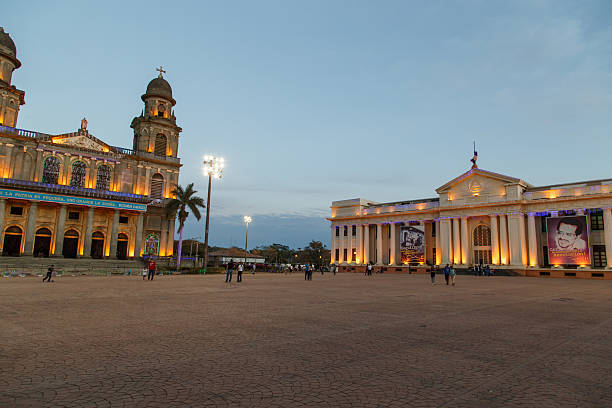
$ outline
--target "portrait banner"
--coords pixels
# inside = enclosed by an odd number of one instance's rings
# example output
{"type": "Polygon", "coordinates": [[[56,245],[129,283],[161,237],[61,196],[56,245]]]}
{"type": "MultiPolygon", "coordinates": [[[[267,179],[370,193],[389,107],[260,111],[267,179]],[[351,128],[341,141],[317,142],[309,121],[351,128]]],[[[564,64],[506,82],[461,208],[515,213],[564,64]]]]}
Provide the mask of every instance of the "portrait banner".
{"type": "Polygon", "coordinates": [[[402,264],[415,263],[425,263],[425,229],[424,225],[411,225],[409,226],[400,227],[400,244],[401,260],[402,264]]]}
{"type": "Polygon", "coordinates": [[[552,265],[591,265],[587,217],[583,215],[581,216],[572,216],[552,217],[546,219],[547,225],[548,249],[549,263],[552,265]]]}

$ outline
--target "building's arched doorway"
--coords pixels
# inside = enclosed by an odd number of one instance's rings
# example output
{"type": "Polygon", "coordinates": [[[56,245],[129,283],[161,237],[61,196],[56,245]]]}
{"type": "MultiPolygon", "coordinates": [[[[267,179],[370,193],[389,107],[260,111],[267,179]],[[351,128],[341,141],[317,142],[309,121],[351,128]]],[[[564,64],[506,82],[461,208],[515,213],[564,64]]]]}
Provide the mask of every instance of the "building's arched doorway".
{"type": "Polygon", "coordinates": [[[483,224],[476,226],[473,232],[473,251],[474,255],[473,262],[475,264],[482,265],[486,265],[491,264],[491,235],[490,228],[483,224]]]}
{"type": "Polygon", "coordinates": [[[33,257],[49,257],[51,244],[52,232],[47,228],[41,228],[36,231],[34,244],[33,257]]]}
{"type": "Polygon", "coordinates": [[[2,256],[18,256],[20,255],[22,236],[22,229],[16,226],[10,226],[5,232],[2,256]]]}
{"type": "Polygon", "coordinates": [[[66,258],[76,258],[78,253],[79,235],[77,231],[71,229],[65,232],[64,236],[63,249],[63,256],[66,258]]]}
{"type": "Polygon", "coordinates": [[[95,259],[99,259],[103,258],[104,250],[104,237],[103,233],[97,231],[93,233],[92,238],[91,249],[90,256],[95,259]]]}
{"type": "Polygon", "coordinates": [[[117,251],[116,255],[118,259],[127,259],[128,247],[128,237],[125,233],[120,233],[119,235],[118,233],[117,247],[117,251]]]}
{"type": "Polygon", "coordinates": [[[159,251],[159,236],[156,234],[147,234],[145,241],[144,254],[147,255],[158,255],[159,251]]]}

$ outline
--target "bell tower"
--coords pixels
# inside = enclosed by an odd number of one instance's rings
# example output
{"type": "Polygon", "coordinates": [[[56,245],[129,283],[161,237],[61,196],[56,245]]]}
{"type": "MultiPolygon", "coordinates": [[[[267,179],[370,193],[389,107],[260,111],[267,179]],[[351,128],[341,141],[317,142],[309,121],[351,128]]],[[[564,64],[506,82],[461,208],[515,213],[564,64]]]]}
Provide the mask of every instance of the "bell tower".
{"type": "Polygon", "coordinates": [[[145,105],[143,110],[140,116],[133,119],[131,125],[134,130],[134,135],[133,150],[137,152],[146,152],[154,154],[161,157],[177,157],[178,153],[178,145],[179,133],[183,130],[176,123],[176,119],[173,108],[176,103],[172,96],[172,90],[169,83],[164,79],[163,75],[166,71],[161,66],[155,70],[159,71],[158,77],[150,81],[148,85],[145,94],[140,97],[145,105]]]}
{"type": "Polygon", "coordinates": [[[21,66],[21,62],[17,58],[16,46],[8,33],[5,32],[3,27],[0,27],[0,125],[12,127],[16,127],[20,106],[25,104],[24,96],[25,92],[16,88],[15,86],[11,85],[12,73],[21,66]]]}

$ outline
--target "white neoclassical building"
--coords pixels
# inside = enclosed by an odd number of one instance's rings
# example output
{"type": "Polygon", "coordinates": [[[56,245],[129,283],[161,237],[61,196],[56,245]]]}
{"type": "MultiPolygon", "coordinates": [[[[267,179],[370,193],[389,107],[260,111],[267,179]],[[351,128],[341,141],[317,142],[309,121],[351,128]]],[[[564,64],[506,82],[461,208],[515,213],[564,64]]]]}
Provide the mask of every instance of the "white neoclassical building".
{"type": "Polygon", "coordinates": [[[360,198],[331,202],[331,262],[346,271],[362,271],[366,264],[373,263],[375,268],[391,272],[407,271],[409,265],[412,270],[422,270],[428,266],[453,264],[458,268],[467,268],[476,264],[491,265],[495,269],[505,269],[529,276],[549,276],[612,279],[612,256],[607,257],[612,251],[612,179],[580,182],[536,187],[520,179],[480,169],[475,164],[470,170],[436,189],[437,197],[433,198],[386,203],[379,203],[360,198]]]}

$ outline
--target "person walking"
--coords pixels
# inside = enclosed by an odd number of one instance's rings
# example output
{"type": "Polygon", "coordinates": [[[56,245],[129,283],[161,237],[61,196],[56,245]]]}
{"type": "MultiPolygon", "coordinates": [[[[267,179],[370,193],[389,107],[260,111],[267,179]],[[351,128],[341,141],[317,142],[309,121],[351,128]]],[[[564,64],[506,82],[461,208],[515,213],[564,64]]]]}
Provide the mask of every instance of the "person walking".
{"type": "Polygon", "coordinates": [[[242,275],[244,267],[243,263],[239,263],[238,265],[237,274],[237,281],[238,283],[242,282],[242,275]]]}
{"type": "Polygon", "coordinates": [[[456,273],[455,268],[451,266],[450,271],[450,275],[452,286],[455,286],[455,281],[456,273]]]}
{"type": "Polygon", "coordinates": [[[335,264],[331,266],[333,267],[332,268],[334,276],[336,276],[337,268],[335,264]]]}
{"type": "Polygon", "coordinates": [[[309,274],[308,265],[306,264],[304,268],[305,278],[305,280],[309,280],[309,274]]]}
{"type": "Polygon", "coordinates": [[[226,278],[225,282],[227,283],[231,283],[233,271],[235,267],[233,260],[229,260],[231,261],[227,264],[226,274],[226,278]]]}
{"type": "Polygon", "coordinates": [[[432,285],[435,285],[436,270],[437,268],[434,264],[434,267],[433,265],[430,271],[430,274],[432,285]]]}
{"type": "Polygon", "coordinates": [[[372,263],[369,263],[367,266],[366,270],[367,276],[372,276],[373,267],[372,263]]]}
{"type": "Polygon", "coordinates": [[[487,264],[485,267],[485,276],[487,276],[487,277],[491,276],[491,270],[489,265],[487,264]]]}
{"type": "Polygon", "coordinates": [[[147,280],[154,280],[154,278],[156,271],[156,262],[152,259],[150,259],[148,265],[148,271],[147,280]]]}
{"type": "Polygon", "coordinates": [[[444,273],[446,284],[447,285],[449,285],[450,271],[451,268],[450,268],[448,264],[447,263],[444,269],[444,273]]]}
{"type": "Polygon", "coordinates": [[[314,269],[312,265],[308,264],[307,263],[306,267],[308,271],[308,280],[311,281],[312,281],[313,269],[314,269]]]}
{"type": "Polygon", "coordinates": [[[46,279],[48,283],[52,282],[52,277],[54,269],[54,265],[50,265],[47,272],[46,276],[44,277],[42,281],[44,283],[46,279]]]}
{"type": "Polygon", "coordinates": [[[254,275],[256,270],[256,265],[254,262],[252,266],[251,274],[254,275]]]}

